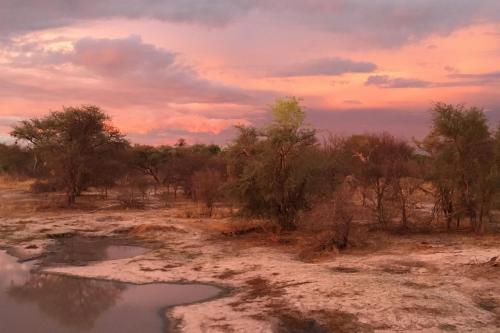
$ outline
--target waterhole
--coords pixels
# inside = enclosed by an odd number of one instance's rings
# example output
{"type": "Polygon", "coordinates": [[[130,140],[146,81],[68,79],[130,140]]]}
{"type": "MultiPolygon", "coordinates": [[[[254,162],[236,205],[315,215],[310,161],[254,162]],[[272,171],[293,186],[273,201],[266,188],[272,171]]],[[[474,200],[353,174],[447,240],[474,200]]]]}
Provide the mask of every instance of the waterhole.
{"type": "MultiPolygon", "coordinates": [[[[112,281],[72,277],[41,272],[34,261],[21,263],[14,257],[0,250],[0,332],[18,333],[33,332],[41,333],[78,332],[126,333],[139,332],[167,332],[168,328],[164,311],[167,307],[204,301],[221,295],[221,289],[214,286],[201,284],[178,284],[158,283],[141,285],[112,281]]],[[[147,250],[125,245],[100,246],[98,251],[81,251],[87,247],[80,243],[75,249],[64,254],[53,254],[46,257],[52,263],[59,262],[84,264],[82,263],[100,259],[116,259],[135,255],[147,250]]]]}

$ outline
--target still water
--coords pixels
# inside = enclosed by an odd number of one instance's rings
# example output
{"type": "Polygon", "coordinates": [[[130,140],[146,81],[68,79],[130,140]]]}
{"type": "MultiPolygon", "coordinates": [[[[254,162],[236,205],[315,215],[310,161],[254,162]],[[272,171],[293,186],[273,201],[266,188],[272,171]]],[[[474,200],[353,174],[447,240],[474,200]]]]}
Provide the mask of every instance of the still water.
{"type": "MultiPolygon", "coordinates": [[[[164,309],[171,306],[203,301],[215,297],[221,293],[220,289],[214,286],[198,284],[164,284],[160,283],[139,285],[110,281],[80,278],[37,272],[32,262],[19,263],[16,258],[9,255],[5,251],[0,251],[0,332],[18,333],[99,332],[113,333],[140,332],[165,332],[164,309]]],[[[102,248],[109,254],[123,256],[119,247],[102,248]]],[[[125,248],[125,251],[131,251],[133,255],[137,249],[125,248]]]]}
{"type": "Polygon", "coordinates": [[[73,236],[75,237],[64,238],[57,241],[53,246],[49,246],[45,254],[41,259],[43,265],[59,264],[74,265],[85,265],[93,261],[111,260],[129,258],[144,254],[151,250],[145,247],[130,245],[122,240],[103,237],[87,237],[73,236]]]}

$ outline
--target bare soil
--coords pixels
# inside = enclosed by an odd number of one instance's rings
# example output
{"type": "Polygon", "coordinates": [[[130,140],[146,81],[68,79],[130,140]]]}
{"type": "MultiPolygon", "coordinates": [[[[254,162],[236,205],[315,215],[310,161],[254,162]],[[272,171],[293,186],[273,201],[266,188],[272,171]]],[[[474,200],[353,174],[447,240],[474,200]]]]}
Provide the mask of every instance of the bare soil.
{"type": "Polygon", "coordinates": [[[241,232],[241,222],[236,223],[220,209],[215,218],[200,217],[195,204],[180,202],[166,207],[153,201],[146,210],[122,210],[109,200],[97,200],[93,197],[81,198],[81,209],[64,209],[46,202],[55,198],[30,194],[26,187],[2,183],[0,190],[0,246],[23,258],[36,257],[54,245],[59,237],[84,236],[107,236],[148,247],[152,250],[132,258],[93,262],[84,266],[53,266],[45,268],[48,272],[137,283],[164,282],[203,282],[227,287],[229,291],[225,297],[202,303],[176,307],[165,313],[181,332],[474,332],[500,332],[500,236],[494,234],[479,236],[455,233],[393,235],[379,231],[365,232],[365,241],[342,252],[311,253],[308,249],[319,239],[318,233],[302,232],[275,234],[263,224],[252,222],[249,232],[241,232]]]}

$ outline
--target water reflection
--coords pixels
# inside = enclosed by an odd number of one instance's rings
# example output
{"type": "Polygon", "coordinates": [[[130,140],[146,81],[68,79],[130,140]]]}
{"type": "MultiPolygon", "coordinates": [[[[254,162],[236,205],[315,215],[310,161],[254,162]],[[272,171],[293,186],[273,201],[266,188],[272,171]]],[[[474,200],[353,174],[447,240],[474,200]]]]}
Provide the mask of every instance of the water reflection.
{"type": "Polygon", "coordinates": [[[48,255],[43,260],[43,264],[50,264],[54,263],[58,264],[62,263],[74,265],[84,265],[92,261],[109,260],[122,259],[137,256],[145,253],[150,250],[144,247],[127,245],[122,241],[114,239],[102,238],[97,237],[93,238],[76,236],[70,238],[62,239],[48,249],[48,255]]]}
{"type": "Polygon", "coordinates": [[[126,285],[122,283],[77,278],[51,274],[35,273],[23,284],[11,285],[7,290],[7,294],[11,297],[20,302],[32,302],[36,304],[41,311],[53,318],[63,325],[67,326],[71,326],[83,329],[91,329],[101,313],[114,306],[118,297],[126,289],[126,285]]]}
{"type": "Polygon", "coordinates": [[[31,263],[18,263],[15,258],[0,250],[0,332],[18,333],[31,332],[43,333],[76,332],[129,333],[136,332],[164,332],[164,323],[160,314],[162,308],[205,300],[219,295],[221,290],[213,286],[193,284],[189,285],[169,284],[158,284],[136,285],[117,282],[78,278],[43,273],[31,272],[35,266],[31,263]]]}

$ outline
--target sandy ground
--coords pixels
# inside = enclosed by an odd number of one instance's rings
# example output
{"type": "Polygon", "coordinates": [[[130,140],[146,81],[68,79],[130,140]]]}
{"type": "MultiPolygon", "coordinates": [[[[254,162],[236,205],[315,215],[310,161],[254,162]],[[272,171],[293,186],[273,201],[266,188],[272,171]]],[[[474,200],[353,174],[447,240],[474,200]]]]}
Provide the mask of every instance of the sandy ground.
{"type": "Polygon", "coordinates": [[[109,236],[139,241],[152,249],[149,253],[133,258],[100,262],[87,266],[48,267],[50,272],[139,283],[158,282],[196,282],[211,283],[226,287],[228,291],[223,297],[207,302],[172,308],[166,314],[181,332],[451,332],[500,332],[500,261],[493,258],[500,255],[500,236],[430,235],[393,236],[384,247],[375,251],[351,250],[344,253],[327,253],[314,260],[302,261],[291,241],[279,236],[264,234],[250,236],[266,240],[261,242],[250,241],[247,236],[223,236],[220,230],[231,223],[229,219],[186,218],[182,208],[159,208],[140,211],[100,210],[95,211],[69,210],[40,210],[29,203],[33,196],[24,191],[3,186],[0,190],[0,247],[8,248],[23,258],[38,255],[58,237],[75,233],[90,236],[109,236]]]}

